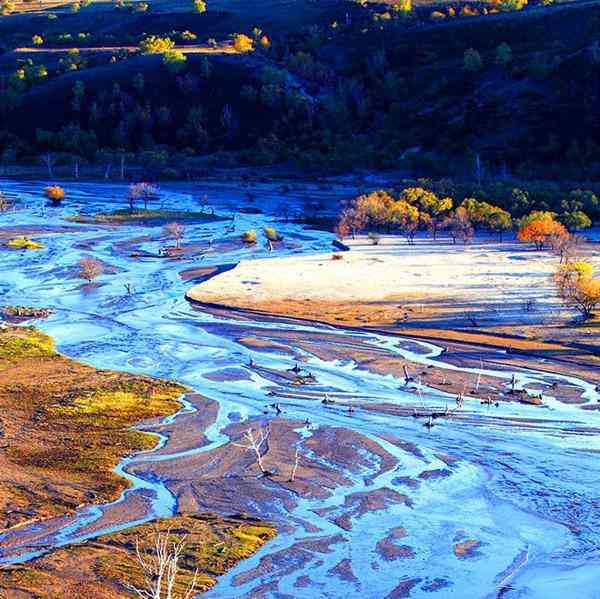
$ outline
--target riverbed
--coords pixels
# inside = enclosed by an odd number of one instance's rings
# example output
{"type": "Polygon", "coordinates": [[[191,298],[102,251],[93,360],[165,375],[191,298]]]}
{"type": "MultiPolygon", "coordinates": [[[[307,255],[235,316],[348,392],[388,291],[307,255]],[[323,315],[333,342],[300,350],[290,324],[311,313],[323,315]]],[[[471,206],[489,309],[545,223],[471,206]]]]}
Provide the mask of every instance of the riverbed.
{"type": "MultiPolygon", "coordinates": [[[[374,597],[578,597],[600,597],[595,583],[600,555],[599,412],[581,408],[595,405],[600,397],[594,385],[579,378],[520,369],[514,372],[485,366],[481,374],[510,382],[514,373],[518,388],[567,384],[579,390],[583,404],[560,403],[547,391],[543,407],[509,402],[495,409],[473,397],[455,418],[442,418],[430,427],[399,409],[444,412],[455,400],[451,394],[429,389],[424,378],[407,385],[401,376],[374,372],[352,358],[354,351],[374,351],[389,360],[406,359],[417,369],[433,367],[443,358],[441,346],[428,342],[284,319],[210,312],[186,302],[185,295],[194,282],[181,278],[180,271],[272,256],[264,242],[217,251],[216,240],[238,236],[251,227],[258,231],[285,213],[286,194],[272,191],[267,202],[241,191],[234,199],[227,190],[213,191],[207,201],[223,221],[186,226],[183,244],[215,247],[177,260],[155,257],[167,242],[159,226],[73,224],[64,219],[70,215],[125,208],[125,186],[107,184],[68,184],[64,207],[46,207],[41,182],[1,182],[1,189],[20,198],[17,211],[0,215],[0,227],[39,228],[45,250],[0,251],[0,303],[51,308],[53,315],[35,325],[54,337],[60,352],[96,367],[135,372],[175,380],[193,388],[204,400],[183,402],[181,411],[155,428],[159,441],[156,451],[124,458],[117,470],[131,481],[132,486],[113,505],[83,506],[74,514],[19,528],[0,535],[0,562],[26,561],[53,548],[184,510],[244,511],[277,524],[279,536],[222,578],[207,597],[374,597]],[[280,471],[274,481],[239,473],[230,440],[244,430],[247,421],[271,428],[273,449],[298,446],[305,471],[301,486],[287,483],[284,469],[293,466],[287,454],[273,463],[280,471]],[[80,258],[92,255],[113,268],[90,286],[71,275],[80,258]],[[301,385],[289,373],[296,365],[315,380],[301,385]],[[310,351],[310,343],[339,350],[333,357],[310,351]],[[263,343],[243,342],[252,336],[263,343]]],[[[278,257],[330,252],[333,235],[279,220],[276,225],[288,243],[274,250],[278,257]]],[[[174,210],[198,209],[202,186],[189,193],[163,186],[161,204],[174,210]]],[[[295,206],[310,205],[314,189],[296,190],[295,206]]],[[[467,370],[475,382],[478,368],[467,370]]]]}

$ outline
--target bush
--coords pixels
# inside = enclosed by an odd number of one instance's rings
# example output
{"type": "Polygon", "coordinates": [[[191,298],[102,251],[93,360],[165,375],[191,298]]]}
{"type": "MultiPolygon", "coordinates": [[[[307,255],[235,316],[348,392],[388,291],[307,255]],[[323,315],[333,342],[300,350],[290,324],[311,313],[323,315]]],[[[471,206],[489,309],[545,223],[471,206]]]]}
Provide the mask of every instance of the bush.
{"type": "Polygon", "coordinates": [[[40,35],[36,35],[32,36],[32,43],[37,46],[42,45],[44,40],[43,39],[40,35]]]}
{"type": "Polygon", "coordinates": [[[264,234],[267,239],[272,242],[279,241],[281,241],[283,238],[276,230],[274,227],[266,226],[263,229],[264,234]]]}
{"type": "Polygon", "coordinates": [[[43,243],[33,241],[27,237],[21,237],[8,241],[8,246],[14,249],[21,249],[28,250],[39,249],[43,249],[44,247],[43,243]]]}
{"type": "Polygon", "coordinates": [[[251,229],[247,231],[242,235],[242,239],[244,243],[250,244],[254,244],[257,240],[257,236],[256,231],[251,229]]]}
{"type": "Polygon", "coordinates": [[[65,196],[65,192],[63,188],[57,185],[49,186],[44,189],[44,192],[46,196],[51,202],[54,205],[59,205],[64,200],[65,196]]]}
{"type": "Polygon", "coordinates": [[[193,0],[193,3],[194,11],[201,14],[205,12],[206,12],[206,3],[202,0],[193,0]]]}
{"type": "Polygon", "coordinates": [[[336,261],[341,260],[344,258],[342,254],[332,254],[332,260],[336,261]]]}

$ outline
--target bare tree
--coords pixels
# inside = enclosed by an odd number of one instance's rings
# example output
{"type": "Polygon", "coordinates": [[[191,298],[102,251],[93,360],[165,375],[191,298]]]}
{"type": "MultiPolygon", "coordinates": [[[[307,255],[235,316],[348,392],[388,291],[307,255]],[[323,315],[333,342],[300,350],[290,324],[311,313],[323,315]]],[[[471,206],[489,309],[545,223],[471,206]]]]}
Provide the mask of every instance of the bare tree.
{"type": "Polygon", "coordinates": [[[184,233],[184,228],[181,224],[176,222],[172,222],[165,225],[164,230],[166,234],[170,237],[175,240],[177,249],[181,248],[181,241],[183,237],[184,233]]]}
{"type": "Polygon", "coordinates": [[[44,154],[43,154],[41,158],[43,162],[46,166],[48,170],[49,177],[53,179],[53,167],[55,163],[55,158],[53,154],[49,152],[48,152],[44,154]]]}
{"type": "Polygon", "coordinates": [[[186,547],[186,537],[177,538],[170,541],[170,529],[164,533],[160,533],[157,528],[155,536],[153,549],[149,552],[144,552],[140,549],[139,538],[136,542],[136,553],[138,562],[143,572],[144,578],[144,586],[140,588],[126,583],[126,588],[134,593],[141,599],[192,599],[196,593],[198,570],[195,571],[192,581],[184,587],[183,591],[179,593],[175,589],[179,573],[179,561],[186,547]]]}
{"type": "Polygon", "coordinates": [[[299,448],[297,447],[296,446],[294,463],[289,481],[294,483],[296,473],[299,463],[299,448]]]}
{"type": "Polygon", "coordinates": [[[79,270],[77,276],[82,279],[84,279],[90,283],[97,277],[102,274],[103,270],[103,266],[101,262],[94,258],[82,258],[79,262],[79,270]]]}
{"type": "Polygon", "coordinates": [[[248,451],[252,451],[255,453],[258,465],[260,470],[264,475],[268,475],[269,473],[264,467],[261,451],[262,446],[264,445],[270,434],[270,429],[265,430],[261,428],[255,436],[254,432],[249,428],[242,437],[245,443],[233,443],[234,446],[242,448],[248,451]]]}
{"type": "Polygon", "coordinates": [[[141,182],[130,185],[128,191],[128,199],[131,211],[133,211],[135,203],[139,198],[144,202],[144,209],[147,210],[149,201],[157,198],[158,194],[158,189],[156,186],[146,182],[141,182]]]}

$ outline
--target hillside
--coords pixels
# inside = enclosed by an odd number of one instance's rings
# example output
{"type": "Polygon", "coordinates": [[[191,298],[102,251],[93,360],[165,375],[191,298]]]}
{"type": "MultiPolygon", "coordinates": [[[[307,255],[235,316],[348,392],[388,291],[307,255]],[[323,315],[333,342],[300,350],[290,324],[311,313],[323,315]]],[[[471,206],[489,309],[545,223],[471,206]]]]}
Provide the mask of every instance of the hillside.
{"type": "Polygon", "coordinates": [[[576,180],[597,180],[600,169],[596,140],[600,132],[596,106],[600,91],[600,4],[593,1],[501,12],[483,3],[420,3],[407,13],[382,4],[329,0],[322,2],[261,0],[250,7],[231,0],[210,1],[204,13],[193,12],[192,2],[177,1],[130,4],[94,3],[74,10],[68,5],[0,17],[1,74],[0,149],[3,164],[39,164],[42,154],[53,165],[80,163],[109,164],[122,158],[142,165],[154,176],[191,176],[211,166],[261,165],[288,162],[306,169],[341,171],[358,167],[403,169],[419,176],[493,175],[576,180]],[[139,43],[150,34],[171,39],[173,48],[151,54],[138,52],[139,43]],[[247,35],[247,47],[240,47],[234,35],[247,35]]]}

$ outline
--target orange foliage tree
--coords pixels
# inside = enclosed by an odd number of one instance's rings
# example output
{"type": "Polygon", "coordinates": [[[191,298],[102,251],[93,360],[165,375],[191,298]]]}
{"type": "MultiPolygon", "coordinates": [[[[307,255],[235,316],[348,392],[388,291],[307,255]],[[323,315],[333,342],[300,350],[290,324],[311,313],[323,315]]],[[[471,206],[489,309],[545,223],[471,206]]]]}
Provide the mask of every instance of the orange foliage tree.
{"type": "Polygon", "coordinates": [[[554,245],[559,239],[563,239],[569,237],[569,233],[563,225],[552,218],[542,218],[523,223],[518,232],[517,238],[521,241],[534,243],[537,250],[543,250],[546,245],[554,245]]]}

